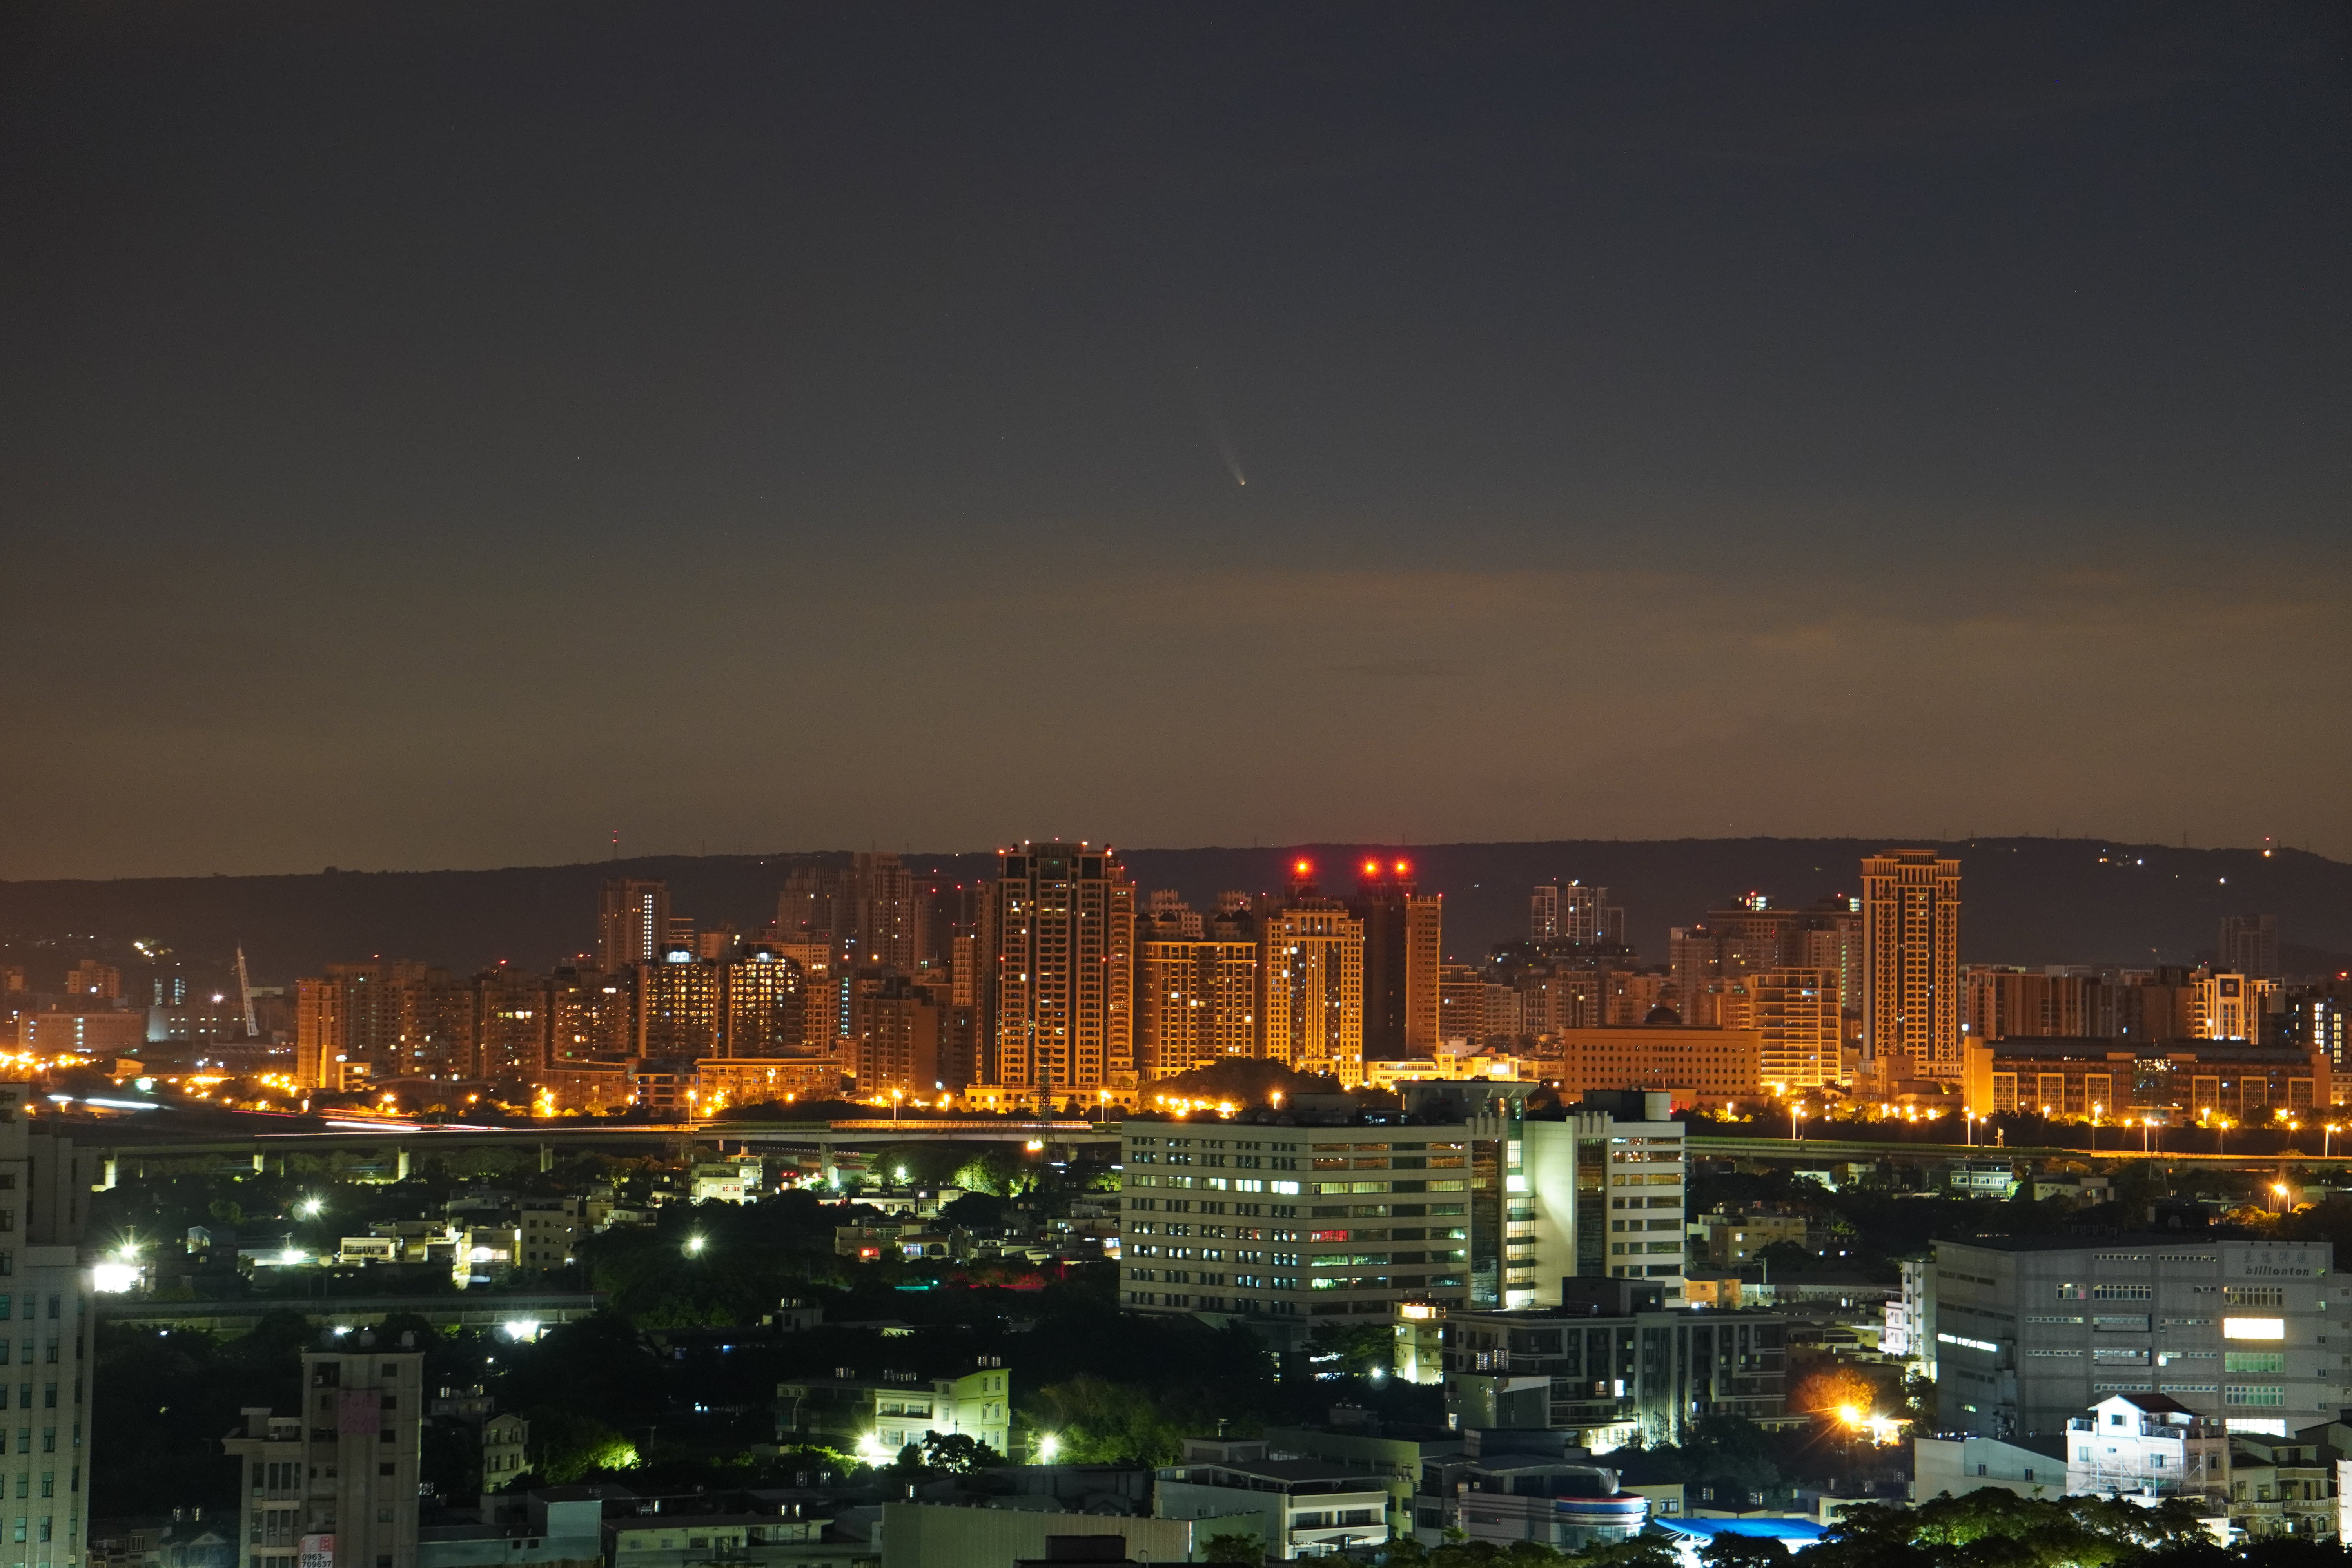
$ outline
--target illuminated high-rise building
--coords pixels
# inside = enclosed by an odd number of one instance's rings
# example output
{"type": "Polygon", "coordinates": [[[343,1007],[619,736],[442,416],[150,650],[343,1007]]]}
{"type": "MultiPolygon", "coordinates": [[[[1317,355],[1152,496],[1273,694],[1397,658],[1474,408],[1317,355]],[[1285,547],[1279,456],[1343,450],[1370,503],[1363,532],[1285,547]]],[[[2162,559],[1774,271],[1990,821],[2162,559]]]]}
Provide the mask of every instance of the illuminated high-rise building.
{"type": "Polygon", "coordinates": [[[627,970],[636,964],[658,960],[669,938],[671,915],[669,896],[665,881],[614,878],[604,883],[599,906],[599,966],[607,973],[627,970]]]}
{"type": "Polygon", "coordinates": [[[1364,1054],[1364,945],[1362,923],[1339,901],[1320,897],[1310,861],[1296,862],[1288,899],[1264,918],[1260,977],[1263,1055],[1301,1072],[1333,1074],[1350,1088],[1362,1082],[1364,1054]]]}
{"type": "Polygon", "coordinates": [[[1441,998],[1440,1037],[1447,1042],[1460,1041],[1472,1051],[1485,1048],[1490,1033],[1487,1016],[1487,984],[1483,972],[1475,965],[1449,963],[1441,966],[1439,979],[1441,998]]]}
{"type": "Polygon", "coordinates": [[[853,964],[911,973],[918,964],[919,917],[916,890],[913,879],[897,854],[859,852],[853,856],[851,877],[856,906],[856,950],[852,955],[853,964]]]}
{"type": "Polygon", "coordinates": [[[698,957],[690,948],[679,947],[667,950],[659,961],[637,965],[636,993],[637,1006],[635,1055],[647,1058],[697,1058],[719,1055],[723,964],[698,957]]]}
{"type": "Polygon", "coordinates": [[[842,943],[854,939],[857,927],[857,898],[850,868],[811,862],[797,865],[789,871],[778,900],[775,933],[781,940],[823,942],[838,952],[842,943]]]}
{"type": "Polygon", "coordinates": [[[1533,886],[1529,899],[1528,940],[1540,950],[1553,951],[1561,943],[1582,947],[1626,945],[1623,908],[1609,904],[1609,889],[1572,881],[1533,886]]]}
{"type": "Polygon", "coordinates": [[[78,999],[94,998],[111,1001],[122,995],[120,970],[95,959],[84,959],[68,971],[65,984],[66,993],[78,999]]]}
{"type": "Polygon", "coordinates": [[[720,965],[720,1054],[730,1057],[772,1058],[799,1053],[804,1045],[808,999],[802,966],[770,944],[755,942],[748,944],[720,965]]]}
{"type": "Polygon", "coordinates": [[[501,965],[475,974],[472,983],[474,1051],[473,1076],[497,1080],[530,1081],[548,1063],[551,1019],[548,982],[537,975],[501,965]]]}
{"type": "Polygon", "coordinates": [[[635,970],[611,973],[597,969],[568,966],[555,969],[548,984],[550,1066],[559,1068],[604,1058],[618,1058],[634,1054],[635,1043],[635,970]]]}
{"type": "Polygon", "coordinates": [[[928,1093],[943,1083],[940,1058],[941,1035],[945,1014],[933,990],[894,970],[871,968],[852,972],[845,984],[850,997],[852,1031],[846,1054],[862,1099],[896,1091],[928,1093]]]}
{"type": "Polygon", "coordinates": [[[2196,1038],[2260,1043],[2263,1036],[2263,1024],[2274,982],[2243,973],[2200,972],[2193,978],[2189,1036],[2196,1038]]]}
{"type": "Polygon", "coordinates": [[[1360,864],[1359,894],[1348,906],[1364,930],[1364,1054],[1369,1060],[1433,1057],[1440,1036],[1438,971],[1442,961],[1443,896],[1419,894],[1409,861],[1369,857],[1360,864]]]}
{"type": "Polygon", "coordinates": [[[1136,1002],[1138,1073],[1144,1079],[1166,1079],[1234,1057],[1249,1058],[1257,1055],[1257,999],[1260,952],[1255,924],[1246,910],[1223,910],[1210,922],[1170,894],[1155,891],[1150,910],[1138,921],[1136,1002]]]}
{"type": "Polygon", "coordinates": [[[297,1070],[305,1088],[350,1089],[364,1081],[410,1078],[463,1078],[474,1070],[476,1034],[472,987],[442,968],[412,962],[327,964],[324,975],[297,982],[297,1070]]]}
{"type": "Polygon", "coordinates": [[[1959,861],[1925,849],[1892,849],[1862,861],[1864,992],[1863,1002],[1864,1071],[1881,1079],[1958,1079],[1961,1075],[1961,999],[1958,969],[1959,861]]]}
{"type": "Polygon", "coordinates": [[[1132,1080],[1134,1072],[1132,998],[1135,912],[1132,884],[1111,849],[1053,840],[999,850],[999,874],[986,906],[984,942],[992,983],[988,1004],[986,1074],[989,1083],[1048,1099],[1132,1080]]]}
{"type": "Polygon", "coordinates": [[[1719,1016],[1720,1027],[1730,1031],[1754,1029],[1759,1037],[1759,1076],[1764,1085],[1796,1091],[1841,1082],[1841,1010],[1834,972],[1806,968],[1774,968],[1751,972],[1727,985],[1719,1016]]]}
{"type": "Polygon", "coordinates": [[[1561,937],[1559,887],[1556,884],[1536,885],[1532,889],[1529,902],[1528,942],[1538,943],[1558,941],[1561,937]]]}

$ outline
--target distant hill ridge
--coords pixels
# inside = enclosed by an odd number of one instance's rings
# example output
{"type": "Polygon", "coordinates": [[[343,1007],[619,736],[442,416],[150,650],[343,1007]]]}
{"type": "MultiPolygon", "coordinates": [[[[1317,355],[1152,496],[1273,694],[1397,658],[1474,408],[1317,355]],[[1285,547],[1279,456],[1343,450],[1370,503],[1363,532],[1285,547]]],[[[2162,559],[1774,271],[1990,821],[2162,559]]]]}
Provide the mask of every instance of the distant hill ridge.
{"type": "MultiPolygon", "coordinates": [[[[656,857],[561,866],[468,870],[0,882],[0,930],[13,943],[70,935],[162,940],[194,963],[219,963],[241,941],[260,983],[282,984],[330,962],[383,954],[470,969],[500,960],[540,970],[592,946],[598,884],[614,875],[667,879],[678,913],[754,930],[771,917],[786,869],[803,860],[847,858],[845,852],[761,856],[656,857]]],[[[2292,967],[2335,967],[2352,948],[2352,866],[2299,850],[2191,849],[2102,840],[2024,837],[1917,844],[1962,859],[1964,962],[2183,963],[2212,947],[2222,913],[2276,913],[2292,967]]],[[[1353,863],[1367,849],[1412,860],[1423,889],[1446,894],[1446,950],[1465,962],[1524,931],[1528,888],[1570,878],[1609,887],[1645,961],[1664,961],[1667,931],[1752,889],[1785,904],[1859,889],[1859,860],[1894,839],[1567,840],[1415,846],[1347,844],[1120,851],[1141,887],[1174,887],[1204,909],[1221,889],[1276,890],[1295,857],[1316,859],[1327,892],[1350,892],[1353,863]]],[[[904,855],[917,872],[971,879],[992,874],[992,852],[904,855]]]]}

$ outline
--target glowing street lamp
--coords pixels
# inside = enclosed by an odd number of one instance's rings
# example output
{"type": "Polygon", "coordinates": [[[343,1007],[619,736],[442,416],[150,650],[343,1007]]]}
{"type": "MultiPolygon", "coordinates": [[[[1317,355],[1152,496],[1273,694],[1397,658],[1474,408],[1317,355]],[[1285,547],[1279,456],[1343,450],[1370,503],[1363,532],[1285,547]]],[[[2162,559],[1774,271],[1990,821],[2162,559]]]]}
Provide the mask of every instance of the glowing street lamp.
{"type": "Polygon", "coordinates": [[[2329,1157],[2328,1151],[2332,1142],[2332,1136],[2340,1130],[2340,1124],[2329,1122],[2324,1124],[2323,1149],[2323,1159],[2329,1157]]]}
{"type": "Polygon", "coordinates": [[[1806,1112],[1801,1103],[1792,1101],[1790,1106],[1791,1131],[1791,1141],[1801,1143],[1801,1123],[1806,1112]]]}
{"type": "Polygon", "coordinates": [[[1059,1442],[1057,1435],[1047,1433],[1041,1436],[1036,1439],[1035,1451],[1037,1462],[1047,1464],[1055,1462],[1059,1451],[1059,1442]]]}
{"type": "Polygon", "coordinates": [[[698,1234],[688,1237],[684,1244],[684,1251],[688,1257],[698,1257],[705,1250],[707,1244],[707,1237],[698,1234]]]}

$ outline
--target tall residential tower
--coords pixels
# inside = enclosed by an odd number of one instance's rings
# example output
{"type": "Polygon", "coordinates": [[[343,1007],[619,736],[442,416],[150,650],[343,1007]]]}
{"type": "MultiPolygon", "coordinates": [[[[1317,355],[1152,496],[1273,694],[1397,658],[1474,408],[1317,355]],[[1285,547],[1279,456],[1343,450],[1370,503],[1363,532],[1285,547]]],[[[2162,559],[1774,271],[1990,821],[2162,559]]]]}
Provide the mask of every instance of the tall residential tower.
{"type": "Polygon", "coordinates": [[[1958,964],[1959,862],[1926,849],[1898,848],[1863,860],[1864,971],[1863,1023],[1864,1072],[1884,1082],[1906,1079],[1958,1080],[1961,1074],[1958,964]]]}

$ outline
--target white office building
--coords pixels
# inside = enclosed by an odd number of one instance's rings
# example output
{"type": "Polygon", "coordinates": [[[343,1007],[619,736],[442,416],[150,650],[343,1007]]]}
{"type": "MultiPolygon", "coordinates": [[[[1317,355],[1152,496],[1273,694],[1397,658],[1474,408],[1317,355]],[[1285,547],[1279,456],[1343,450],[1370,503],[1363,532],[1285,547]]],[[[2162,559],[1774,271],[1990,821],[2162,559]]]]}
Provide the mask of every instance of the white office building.
{"type": "Polygon", "coordinates": [[[1685,1296],[1685,1168],[1683,1126],[1670,1118],[1667,1094],[1635,1090],[1593,1095],[1556,1120],[1526,1117],[1524,1083],[1430,1083],[1408,1087],[1402,1116],[1324,1124],[1129,1119],[1122,1132],[1121,1301],[1130,1309],[1289,1321],[1302,1330],[1335,1318],[1387,1323],[1405,1300],[1480,1310],[1559,1305],[1564,1276],[1603,1277],[1653,1282],[1671,1306],[1685,1296]]]}

